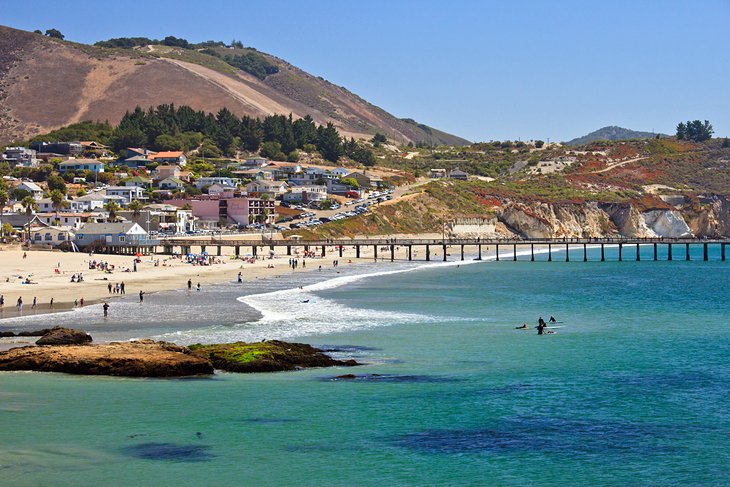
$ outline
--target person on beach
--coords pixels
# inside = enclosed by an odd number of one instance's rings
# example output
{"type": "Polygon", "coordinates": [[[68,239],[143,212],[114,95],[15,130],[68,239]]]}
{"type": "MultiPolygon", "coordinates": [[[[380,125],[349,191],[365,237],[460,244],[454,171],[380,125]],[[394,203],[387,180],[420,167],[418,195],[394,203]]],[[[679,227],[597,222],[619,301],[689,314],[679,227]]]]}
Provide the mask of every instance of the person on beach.
{"type": "Polygon", "coordinates": [[[1,310],[4,306],[4,295],[0,295],[0,308],[1,310]]]}
{"type": "Polygon", "coordinates": [[[84,305],[84,300],[83,296],[80,300],[80,306],[83,307],[84,305]]]}
{"type": "Polygon", "coordinates": [[[52,309],[53,309],[54,302],[54,298],[52,298],[50,299],[49,308],[52,309]]]}
{"type": "Polygon", "coordinates": [[[139,302],[142,303],[144,299],[144,291],[140,290],[139,293],[139,302]]]}
{"type": "Polygon", "coordinates": [[[121,294],[125,294],[125,286],[124,282],[121,282],[120,285],[120,292],[121,294]]]}
{"type": "Polygon", "coordinates": [[[199,283],[197,283],[196,289],[197,291],[201,291],[201,284],[199,283]]]}
{"type": "Polygon", "coordinates": [[[187,286],[188,290],[191,290],[192,286],[192,281],[189,279],[187,282],[187,286]]]}
{"type": "Polygon", "coordinates": [[[78,299],[75,299],[74,303],[74,307],[78,307],[78,299]]]}
{"type": "Polygon", "coordinates": [[[107,287],[108,287],[108,291],[111,295],[112,291],[112,283],[109,283],[107,287]]]}
{"type": "Polygon", "coordinates": [[[109,316],[108,315],[109,304],[105,302],[103,305],[103,315],[105,318],[109,316]]]}
{"type": "Polygon", "coordinates": [[[37,303],[37,297],[34,296],[33,300],[32,309],[36,309],[37,303]]]}
{"type": "Polygon", "coordinates": [[[17,301],[17,306],[18,312],[22,312],[23,302],[22,297],[19,297],[17,301]]]}
{"type": "Polygon", "coordinates": [[[242,283],[242,273],[240,272],[238,272],[237,278],[237,282],[240,283],[242,283]]]}

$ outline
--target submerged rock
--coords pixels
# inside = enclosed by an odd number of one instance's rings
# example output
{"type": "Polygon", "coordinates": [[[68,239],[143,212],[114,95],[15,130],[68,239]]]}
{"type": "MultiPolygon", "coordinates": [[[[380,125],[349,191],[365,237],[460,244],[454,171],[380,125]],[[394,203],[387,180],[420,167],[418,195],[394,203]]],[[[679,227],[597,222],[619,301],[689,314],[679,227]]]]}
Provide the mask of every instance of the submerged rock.
{"type": "Polygon", "coordinates": [[[86,333],[82,331],[61,327],[55,327],[45,334],[38,340],[36,342],[37,345],[80,345],[92,342],[92,337],[86,333]]]}
{"type": "Polygon", "coordinates": [[[60,372],[73,374],[123,376],[132,377],[176,377],[213,374],[213,368],[210,362],[204,358],[191,355],[187,348],[163,342],[145,341],[99,345],[52,345],[37,347],[33,346],[14,348],[0,353],[0,370],[5,371],[28,370],[46,372],[60,372]]]}
{"type": "Polygon", "coordinates": [[[263,342],[253,343],[239,342],[228,344],[216,344],[208,345],[196,344],[189,347],[193,355],[210,360],[216,369],[234,372],[265,372],[295,370],[303,368],[339,366],[353,366],[360,365],[354,360],[343,361],[334,359],[308,344],[282,342],[282,341],[273,340],[263,342]]]}

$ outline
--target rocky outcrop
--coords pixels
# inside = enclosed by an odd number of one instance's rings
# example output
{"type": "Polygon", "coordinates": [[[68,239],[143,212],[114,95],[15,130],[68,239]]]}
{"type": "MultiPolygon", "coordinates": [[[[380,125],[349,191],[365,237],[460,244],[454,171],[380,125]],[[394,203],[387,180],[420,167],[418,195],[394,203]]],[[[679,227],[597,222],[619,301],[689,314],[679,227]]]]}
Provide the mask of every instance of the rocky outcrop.
{"type": "Polygon", "coordinates": [[[82,345],[92,342],[92,337],[86,333],[82,331],[61,327],[55,327],[47,333],[43,335],[40,339],[36,341],[37,345],[82,345]]]}
{"type": "Polygon", "coordinates": [[[133,377],[175,377],[213,374],[213,367],[208,360],[191,354],[187,348],[164,342],[155,342],[151,340],[143,340],[124,343],[113,343],[102,345],[67,345],[31,346],[11,349],[0,353],[0,370],[5,371],[28,370],[46,372],[61,372],[73,374],[122,376],[133,377]]]}
{"type": "Polygon", "coordinates": [[[342,361],[334,359],[308,344],[282,342],[282,341],[273,340],[254,343],[239,342],[227,344],[193,345],[189,347],[193,355],[209,360],[216,369],[232,372],[265,372],[295,370],[303,368],[339,366],[354,366],[359,364],[353,360],[342,361]]]}
{"type": "Polygon", "coordinates": [[[652,236],[658,236],[674,238],[677,237],[691,237],[692,235],[689,227],[680,213],[674,210],[654,210],[642,213],[642,216],[645,226],[649,228],[654,235],[652,236]]]}
{"type": "Polygon", "coordinates": [[[524,203],[516,202],[506,202],[499,212],[497,218],[516,233],[524,237],[531,238],[591,237],[596,237],[608,234],[615,234],[616,230],[608,214],[595,203],[577,204],[524,203]]]}

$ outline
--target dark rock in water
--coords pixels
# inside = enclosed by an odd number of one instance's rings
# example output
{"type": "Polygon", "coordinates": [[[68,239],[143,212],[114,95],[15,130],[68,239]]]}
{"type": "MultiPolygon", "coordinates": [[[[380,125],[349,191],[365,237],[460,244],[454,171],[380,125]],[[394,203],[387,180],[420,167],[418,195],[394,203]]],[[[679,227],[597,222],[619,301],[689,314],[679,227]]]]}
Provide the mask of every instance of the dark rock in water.
{"type": "Polygon", "coordinates": [[[55,327],[47,333],[43,335],[40,339],[36,341],[36,345],[79,345],[89,343],[92,341],[92,337],[84,332],[82,331],[61,327],[55,327]]]}
{"type": "Polygon", "coordinates": [[[163,342],[155,342],[151,340],[143,340],[134,342],[116,343],[101,345],[64,345],[30,346],[15,348],[0,353],[0,370],[8,371],[15,370],[28,370],[46,372],[61,372],[73,374],[122,376],[133,377],[179,377],[213,373],[213,367],[208,360],[191,355],[187,348],[163,342]]]}
{"type": "Polygon", "coordinates": [[[360,365],[354,360],[335,360],[308,344],[290,343],[274,340],[252,343],[239,342],[228,344],[220,344],[206,345],[196,344],[189,347],[193,355],[210,360],[215,368],[231,372],[265,372],[295,370],[305,368],[339,366],[353,366],[360,365]]]}
{"type": "Polygon", "coordinates": [[[335,352],[336,353],[349,353],[367,351],[377,351],[382,349],[371,347],[366,346],[350,345],[321,345],[320,348],[321,351],[329,353],[335,352]]]}
{"type": "Polygon", "coordinates": [[[2,331],[4,332],[0,332],[0,337],[14,337],[16,333],[8,331],[2,331]]]}
{"type": "Polygon", "coordinates": [[[214,456],[208,452],[210,447],[205,445],[182,445],[171,443],[144,443],[125,448],[125,452],[132,457],[140,459],[176,462],[199,462],[210,461],[214,456]]]}
{"type": "Polygon", "coordinates": [[[26,337],[33,336],[39,336],[41,337],[45,335],[51,331],[51,329],[40,329],[42,330],[30,331],[24,331],[17,333],[17,336],[22,336],[26,337]]]}

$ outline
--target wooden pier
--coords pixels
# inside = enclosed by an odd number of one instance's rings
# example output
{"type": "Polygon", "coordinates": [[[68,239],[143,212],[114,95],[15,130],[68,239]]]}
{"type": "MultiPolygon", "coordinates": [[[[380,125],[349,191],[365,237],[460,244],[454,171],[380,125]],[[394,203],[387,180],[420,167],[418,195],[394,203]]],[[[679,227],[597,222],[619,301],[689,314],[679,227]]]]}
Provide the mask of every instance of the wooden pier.
{"type": "Polygon", "coordinates": [[[179,253],[184,254],[214,251],[214,255],[221,256],[225,247],[233,255],[240,256],[250,248],[250,256],[257,256],[268,250],[275,252],[279,250],[291,256],[299,249],[314,251],[319,257],[326,257],[329,251],[342,258],[344,248],[354,248],[356,257],[360,259],[365,249],[372,249],[372,258],[396,260],[396,249],[405,251],[405,260],[446,261],[453,251],[457,259],[464,260],[468,249],[481,261],[484,251],[494,251],[495,260],[526,260],[535,261],[536,250],[547,254],[547,261],[552,262],[555,252],[563,252],[566,263],[578,251],[584,262],[588,261],[588,248],[600,248],[600,261],[606,261],[606,247],[617,248],[619,261],[624,261],[628,249],[635,248],[634,260],[638,261],[642,259],[641,247],[650,248],[644,255],[650,254],[655,262],[660,260],[660,248],[666,248],[666,261],[674,260],[673,249],[685,247],[685,260],[691,260],[690,247],[699,245],[703,248],[703,261],[709,261],[709,247],[719,248],[721,261],[726,261],[726,245],[730,243],[730,239],[660,238],[633,238],[501,239],[462,238],[440,239],[414,239],[386,238],[306,240],[272,239],[253,240],[224,239],[220,237],[198,238],[173,237],[159,240],[159,244],[153,249],[156,253],[169,254],[179,253]],[[421,249],[425,258],[416,260],[414,249],[421,249]]]}

